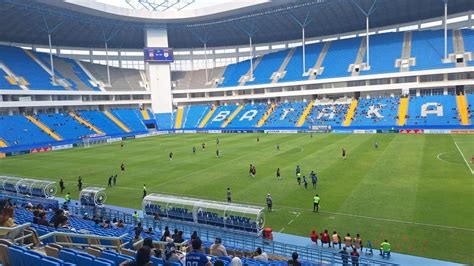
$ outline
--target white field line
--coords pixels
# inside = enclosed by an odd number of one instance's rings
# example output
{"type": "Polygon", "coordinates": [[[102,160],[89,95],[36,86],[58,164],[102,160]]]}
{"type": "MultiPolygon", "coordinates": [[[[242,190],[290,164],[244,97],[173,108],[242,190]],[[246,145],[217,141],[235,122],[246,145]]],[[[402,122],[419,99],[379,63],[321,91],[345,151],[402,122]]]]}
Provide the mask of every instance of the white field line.
{"type": "Polygon", "coordinates": [[[458,142],[454,142],[454,143],[462,157],[464,161],[468,167],[471,172],[472,175],[474,175],[474,171],[471,167],[469,163],[466,159],[463,153],[459,147],[457,143],[458,142]]]}

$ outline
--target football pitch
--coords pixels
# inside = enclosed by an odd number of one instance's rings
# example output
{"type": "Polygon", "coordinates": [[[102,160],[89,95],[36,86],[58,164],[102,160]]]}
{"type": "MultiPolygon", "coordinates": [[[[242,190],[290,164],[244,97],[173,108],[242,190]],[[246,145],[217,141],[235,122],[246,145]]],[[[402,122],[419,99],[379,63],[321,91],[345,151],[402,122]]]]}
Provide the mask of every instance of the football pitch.
{"type": "Polygon", "coordinates": [[[258,134],[190,134],[186,135],[165,135],[127,141],[122,149],[119,143],[102,145],[0,159],[0,173],[58,181],[62,177],[66,182],[66,192],[70,191],[75,200],[78,196],[76,182],[79,175],[83,177],[84,186],[107,186],[107,180],[110,175],[118,173],[117,187],[107,189],[108,198],[106,203],[134,208],[141,208],[143,183],[148,187],[148,193],[162,193],[225,201],[227,187],[232,188],[233,202],[264,206],[266,193],[272,193],[275,211],[266,214],[266,227],[272,227],[273,231],[308,236],[312,230],[335,230],[343,237],[347,233],[360,233],[364,241],[371,240],[375,249],[382,240],[387,239],[392,245],[392,251],[470,264],[474,264],[474,165],[470,162],[474,152],[474,139],[472,135],[404,135],[392,134],[360,135],[314,134],[312,138],[307,134],[258,134]],[[296,183],[295,169],[298,164],[307,178],[313,169],[317,173],[319,181],[316,189],[312,188],[310,178],[307,191],[296,183]],[[312,213],[312,198],[317,192],[321,198],[321,208],[319,213],[312,213]],[[249,177],[249,164],[256,164],[256,178],[249,177]],[[122,162],[126,165],[126,172],[121,176],[119,167],[122,162]],[[342,160],[341,148],[347,149],[347,159],[342,160]],[[276,168],[281,170],[282,180],[276,180],[276,168]],[[168,158],[169,152],[174,154],[173,161],[168,158]],[[200,143],[206,143],[206,148],[202,151],[200,143]],[[216,157],[217,146],[222,156],[216,157]],[[192,153],[192,146],[196,147],[196,155],[192,153]],[[216,145],[216,138],[220,139],[220,144],[216,145]],[[378,148],[373,147],[375,142],[379,144],[378,148]]]}

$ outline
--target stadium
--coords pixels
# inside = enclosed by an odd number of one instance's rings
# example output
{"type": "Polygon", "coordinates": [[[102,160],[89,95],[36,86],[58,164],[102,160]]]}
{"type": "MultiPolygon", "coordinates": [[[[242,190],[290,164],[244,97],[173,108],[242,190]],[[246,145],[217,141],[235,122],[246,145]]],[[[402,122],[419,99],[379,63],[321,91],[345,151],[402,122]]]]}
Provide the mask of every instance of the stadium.
{"type": "Polygon", "coordinates": [[[474,19],[474,0],[251,0],[0,0],[0,265],[85,265],[89,266],[126,265],[216,266],[351,265],[474,265],[474,19]]]}

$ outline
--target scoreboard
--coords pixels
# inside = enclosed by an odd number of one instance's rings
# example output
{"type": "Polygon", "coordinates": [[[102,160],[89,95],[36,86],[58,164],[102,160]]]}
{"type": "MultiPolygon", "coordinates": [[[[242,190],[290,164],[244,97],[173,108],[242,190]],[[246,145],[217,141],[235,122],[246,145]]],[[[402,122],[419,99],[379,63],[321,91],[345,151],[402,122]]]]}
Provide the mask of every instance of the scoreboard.
{"type": "Polygon", "coordinates": [[[145,62],[172,62],[174,61],[173,50],[170,48],[161,48],[147,47],[145,48],[144,49],[144,54],[145,62]]]}

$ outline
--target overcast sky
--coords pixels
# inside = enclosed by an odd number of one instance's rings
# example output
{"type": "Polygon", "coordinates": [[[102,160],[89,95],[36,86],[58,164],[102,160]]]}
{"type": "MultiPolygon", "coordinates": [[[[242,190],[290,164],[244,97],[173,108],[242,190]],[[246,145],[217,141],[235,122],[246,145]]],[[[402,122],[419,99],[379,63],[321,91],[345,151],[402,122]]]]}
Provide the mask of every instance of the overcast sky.
{"type": "MultiPolygon", "coordinates": [[[[217,4],[228,3],[226,2],[231,2],[234,0],[195,0],[195,2],[184,9],[193,9],[212,6],[217,4]]],[[[125,0],[95,0],[98,2],[116,6],[128,8],[131,8],[126,2],[125,0]]],[[[161,0],[148,0],[151,2],[156,1],[154,2],[158,2],[161,0]]],[[[138,0],[134,0],[132,1],[138,2],[138,0]]]]}

